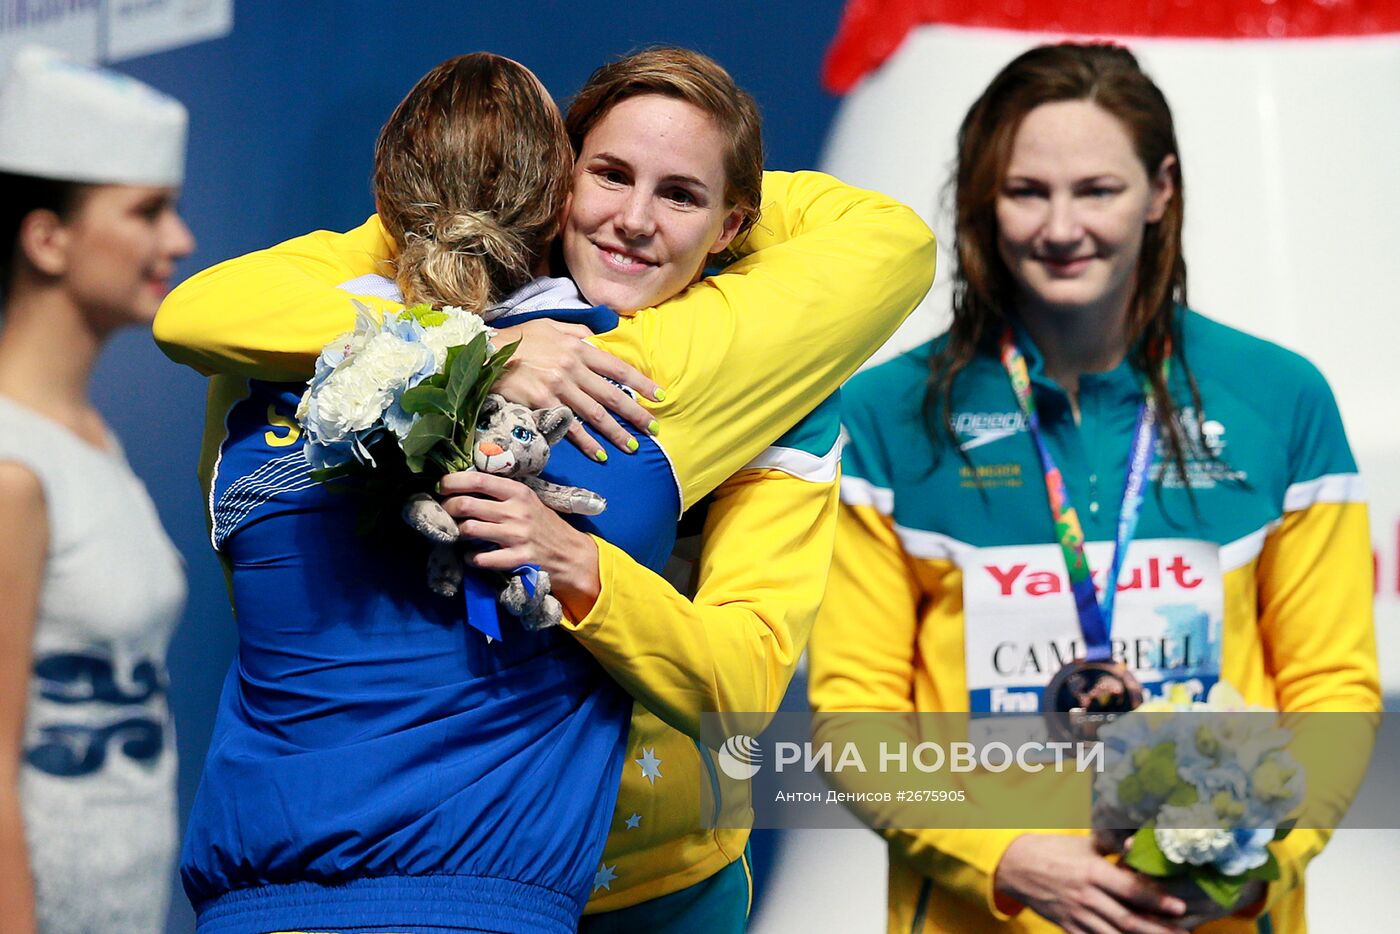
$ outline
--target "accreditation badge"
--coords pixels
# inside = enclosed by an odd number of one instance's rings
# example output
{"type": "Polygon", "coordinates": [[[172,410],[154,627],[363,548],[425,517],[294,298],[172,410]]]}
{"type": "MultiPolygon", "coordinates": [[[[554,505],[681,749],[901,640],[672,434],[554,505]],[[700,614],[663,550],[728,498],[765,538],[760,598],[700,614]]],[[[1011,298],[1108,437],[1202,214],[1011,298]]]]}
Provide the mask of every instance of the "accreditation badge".
{"type": "MultiPolygon", "coordinates": [[[[965,663],[969,709],[975,715],[1116,710],[1164,696],[1201,700],[1219,678],[1224,602],[1218,548],[1214,543],[1188,539],[1138,539],[1129,544],[1118,583],[1111,641],[1112,666],[1084,661],[1087,654],[1060,548],[1054,544],[981,548],[967,551],[960,560],[963,577],[965,663]]],[[[1103,570],[1111,565],[1112,543],[1094,542],[1084,546],[1100,588],[1103,570]]]]}

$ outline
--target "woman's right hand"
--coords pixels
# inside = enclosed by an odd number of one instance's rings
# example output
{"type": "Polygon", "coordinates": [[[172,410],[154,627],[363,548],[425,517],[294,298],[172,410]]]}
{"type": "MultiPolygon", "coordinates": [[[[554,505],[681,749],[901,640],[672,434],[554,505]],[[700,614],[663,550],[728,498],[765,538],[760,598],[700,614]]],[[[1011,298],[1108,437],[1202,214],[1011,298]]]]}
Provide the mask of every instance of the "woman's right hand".
{"type": "Polygon", "coordinates": [[[583,427],[584,422],[623,451],[634,453],[636,441],[615,417],[613,413],[645,432],[654,434],[659,427],[652,414],[617,386],[617,382],[654,401],[662,401],[664,394],[651,379],[617,357],[583,341],[593,333],[586,326],[539,319],[497,330],[493,343],[498,347],[520,341],[495,390],[511,401],[539,409],[565,404],[577,416],[566,437],[589,458],[606,461],[606,453],[583,427]]]}
{"type": "Polygon", "coordinates": [[[995,871],[994,884],[997,892],[1020,902],[1072,934],[1177,934],[1184,929],[1176,924],[1187,908],[1179,898],[1166,895],[1136,873],[1113,864],[1101,857],[1088,837],[1051,834],[1027,834],[1016,838],[1005,852],[995,871]]]}

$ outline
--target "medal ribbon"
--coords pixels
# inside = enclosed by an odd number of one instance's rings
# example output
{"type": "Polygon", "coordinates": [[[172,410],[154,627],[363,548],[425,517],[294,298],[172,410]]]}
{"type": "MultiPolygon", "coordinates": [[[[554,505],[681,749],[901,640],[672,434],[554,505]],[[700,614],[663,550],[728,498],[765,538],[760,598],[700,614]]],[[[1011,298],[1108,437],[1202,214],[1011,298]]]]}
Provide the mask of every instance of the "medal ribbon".
{"type": "Polygon", "coordinates": [[[1080,521],[1069,497],[1062,473],[1055,463],[1042,434],[1025,358],[1017,346],[1012,329],[1008,325],[1001,337],[1001,359],[1010,379],[1013,391],[1024,414],[1042,466],[1057,540],[1064,559],[1086,648],[1086,659],[1093,661],[1110,660],[1112,655],[1110,638],[1117,584],[1128,546],[1134,536],[1140,515],[1144,487],[1155,450],[1158,434],[1156,411],[1152,404],[1150,387],[1144,387],[1146,397],[1138,411],[1118,521],[1110,571],[1104,582],[1102,604],[1096,594],[1090,566],[1083,546],[1085,539],[1080,521]]]}

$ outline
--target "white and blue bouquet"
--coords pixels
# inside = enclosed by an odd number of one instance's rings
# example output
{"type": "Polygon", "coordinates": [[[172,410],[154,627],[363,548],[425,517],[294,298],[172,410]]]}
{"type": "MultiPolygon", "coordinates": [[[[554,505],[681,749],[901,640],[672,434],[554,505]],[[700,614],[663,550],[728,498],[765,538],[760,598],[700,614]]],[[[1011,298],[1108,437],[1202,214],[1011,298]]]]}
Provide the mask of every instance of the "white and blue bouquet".
{"type": "Polygon", "coordinates": [[[1292,827],[1291,814],[1301,805],[1304,791],[1303,771],[1288,748],[1293,734],[1278,726],[1276,714],[1259,707],[1248,707],[1235,689],[1222,683],[1213,688],[1206,702],[1176,703],[1165,701],[1150,703],[1101,727],[1097,738],[1105,744],[1105,768],[1095,781],[1095,826],[1132,831],[1121,863],[1148,876],[1191,881],[1223,908],[1234,908],[1249,882],[1279,879],[1279,866],[1268,845],[1283,838],[1292,827]]]}
{"type": "Polygon", "coordinates": [[[413,475],[459,471],[472,468],[472,438],[482,403],[515,349],[515,344],[494,351],[488,342],[492,332],[478,316],[451,305],[438,311],[423,303],[379,318],[366,306],[358,302],[355,329],[337,337],[324,347],[296,414],[306,436],[305,451],[316,479],[323,481],[373,468],[394,472],[400,465],[413,475]]]}

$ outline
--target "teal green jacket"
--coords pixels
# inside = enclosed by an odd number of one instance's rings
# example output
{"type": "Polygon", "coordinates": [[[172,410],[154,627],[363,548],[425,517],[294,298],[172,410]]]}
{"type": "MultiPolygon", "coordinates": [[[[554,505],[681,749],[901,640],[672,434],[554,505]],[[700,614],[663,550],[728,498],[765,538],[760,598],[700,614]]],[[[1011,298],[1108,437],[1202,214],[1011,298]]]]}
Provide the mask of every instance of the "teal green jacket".
{"type": "MultiPolygon", "coordinates": [[[[1201,697],[1216,681],[1227,681],[1253,703],[1283,710],[1380,710],[1372,614],[1372,561],[1363,489],[1330,388],[1315,367],[1296,354],[1184,309],[1170,384],[1190,446],[1185,475],[1158,449],[1135,538],[1119,580],[1113,638],[1115,655],[1133,668],[1151,696],[1201,697]],[[1191,404],[1183,359],[1198,383],[1204,411],[1191,404]]],[[[1042,469],[1004,369],[995,353],[979,353],[954,382],[951,441],[940,427],[931,435],[922,411],[931,355],[943,345],[941,338],[855,377],[843,391],[843,423],[849,438],[843,454],[842,505],[832,574],[810,649],[812,702],[818,710],[1022,711],[1039,709],[1045,684],[1063,662],[1082,653],[1082,641],[1051,519],[1042,469]]],[[[1108,566],[1143,380],[1129,363],[1079,379],[1077,424],[1065,392],[1046,375],[1038,349],[1022,335],[1043,432],[1082,521],[1096,577],[1108,566]]],[[[908,931],[917,913],[931,931],[1042,931],[1046,922],[993,895],[992,873],[1017,830],[887,830],[891,846],[891,930],[908,931]],[[940,897],[922,883],[929,881],[962,897],[940,897]]],[[[1326,842],[1325,832],[1299,830],[1275,846],[1284,871],[1265,904],[1276,930],[1301,931],[1303,866],[1326,842]]],[[[1239,924],[1210,930],[1254,930],[1254,921],[1239,924]]]]}

